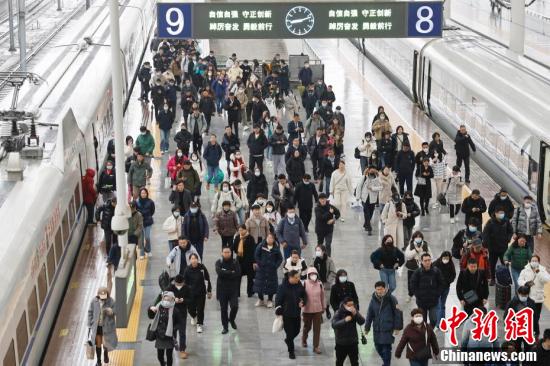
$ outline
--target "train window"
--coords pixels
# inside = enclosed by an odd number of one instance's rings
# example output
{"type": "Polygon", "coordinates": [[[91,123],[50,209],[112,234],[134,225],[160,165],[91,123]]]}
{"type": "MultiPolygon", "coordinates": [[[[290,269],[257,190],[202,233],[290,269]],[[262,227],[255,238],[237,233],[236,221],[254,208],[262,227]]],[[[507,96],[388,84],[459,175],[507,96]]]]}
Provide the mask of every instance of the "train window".
{"type": "Polygon", "coordinates": [[[62,222],[63,240],[66,245],[68,243],[69,231],[68,212],[65,212],[65,214],[63,217],[62,222]]]}
{"type": "Polygon", "coordinates": [[[39,307],[40,309],[43,304],[46,296],[47,290],[46,269],[45,265],[43,265],[42,268],[38,277],[38,293],[39,303],[39,307]]]}
{"type": "Polygon", "coordinates": [[[36,291],[36,287],[34,287],[29,297],[27,305],[28,312],[29,318],[29,325],[30,335],[33,332],[36,321],[38,317],[38,307],[36,291]]]}
{"type": "Polygon", "coordinates": [[[81,204],[81,200],[80,185],[81,184],[77,183],[74,194],[74,200],[75,206],[77,213],[80,208],[81,204]]]}
{"type": "Polygon", "coordinates": [[[54,247],[52,246],[49,251],[47,255],[47,259],[48,279],[48,284],[51,285],[55,272],[55,267],[56,269],[55,262],[55,258],[54,247]]]}
{"type": "Polygon", "coordinates": [[[75,221],[75,212],[74,207],[72,199],[71,201],[69,201],[68,211],[69,211],[69,226],[71,229],[75,221]]]}
{"type": "Polygon", "coordinates": [[[63,248],[63,244],[61,232],[61,226],[57,231],[55,237],[55,241],[54,246],[55,244],[56,259],[57,265],[59,265],[61,254],[62,256],[63,248]]]}
{"type": "Polygon", "coordinates": [[[9,347],[7,352],[4,357],[3,362],[3,366],[16,366],[16,360],[15,351],[14,340],[12,339],[9,347]]]}
{"type": "Polygon", "coordinates": [[[28,338],[27,325],[26,312],[24,311],[19,322],[17,326],[16,333],[18,357],[19,362],[20,364],[28,344],[28,338]]]}
{"type": "Polygon", "coordinates": [[[550,146],[544,142],[541,141],[539,164],[536,168],[537,172],[540,170],[540,174],[538,174],[537,202],[541,218],[547,226],[550,224],[550,146]]]}

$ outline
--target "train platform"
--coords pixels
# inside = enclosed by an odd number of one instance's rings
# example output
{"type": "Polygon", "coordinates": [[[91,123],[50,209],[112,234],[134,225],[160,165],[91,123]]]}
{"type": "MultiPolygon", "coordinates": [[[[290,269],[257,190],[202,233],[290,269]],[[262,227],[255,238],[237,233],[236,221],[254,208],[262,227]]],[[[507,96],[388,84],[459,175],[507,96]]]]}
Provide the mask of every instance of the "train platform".
{"type": "MultiPolygon", "coordinates": [[[[355,49],[347,41],[325,40],[289,41],[247,40],[246,45],[241,41],[211,41],[209,48],[215,50],[217,55],[229,55],[234,52],[241,58],[271,59],[274,53],[280,53],[282,58],[302,51],[321,60],[325,66],[325,83],[333,85],[336,96],[336,105],[340,105],[346,118],[345,150],[347,169],[353,173],[354,184],[360,176],[358,161],[353,158],[353,150],[370,124],[378,105],[384,105],[393,127],[403,125],[406,132],[410,133],[413,151],[418,151],[422,141],[427,140],[438,127],[367,60],[359,64],[353,62],[355,49]]],[[[334,335],[329,321],[323,322],[321,336],[321,355],[315,354],[311,347],[305,348],[297,345],[297,360],[288,360],[281,333],[271,334],[273,312],[267,309],[254,307],[255,298],[241,297],[237,319],[238,329],[222,336],[218,302],[214,298],[206,303],[204,333],[198,334],[188,321],[187,338],[189,358],[181,361],[175,353],[175,365],[330,365],[334,363],[334,335]]],[[[152,233],[152,257],[137,263],[137,293],[128,328],[118,329],[119,347],[111,356],[111,365],[157,365],[155,344],[144,340],[148,323],[147,310],[159,292],[158,276],[165,267],[165,258],[168,253],[168,244],[161,224],[170,213],[169,192],[163,185],[168,156],[158,154],[153,161],[154,174],[149,188],[156,205],[155,222],[152,233]]],[[[95,363],[85,360],[85,352],[87,308],[98,287],[108,283],[100,231],[99,227],[89,227],[76,264],[44,361],[48,365],[91,365],[95,363]]],[[[362,213],[348,210],[345,222],[339,222],[335,230],[332,255],[337,268],[347,269],[351,281],[356,284],[363,313],[373,291],[372,284],[379,279],[369,260],[370,253],[379,246],[382,234],[377,212],[373,220],[375,224],[373,236],[368,236],[362,229],[362,213]]],[[[463,226],[462,214],[457,224],[450,224],[448,214],[431,209],[430,215],[418,219],[417,228],[423,231],[434,254],[451,248],[453,235],[463,226]]],[[[147,123],[159,141],[158,128],[148,118],[134,91],[127,118],[127,132],[136,136],[140,123],[147,123]]],[[[470,189],[479,188],[488,202],[500,187],[473,162],[470,189]]],[[[214,262],[220,257],[220,238],[211,231],[205,250],[204,262],[210,272],[212,284],[216,281],[214,262]]],[[[402,272],[397,279],[396,295],[406,319],[415,302],[406,303],[406,273],[402,272]]],[[[379,361],[369,333],[369,344],[360,347],[361,365],[379,361]]],[[[201,201],[205,215],[211,218],[210,205],[214,191],[202,192],[201,201]]],[[[302,256],[310,263],[314,255],[315,234],[310,230],[309,243],[302,256]]],[[[226,123],[223,117],[214,116],[211,131],[221,136],[226,123]]],[[[454,163],[452,140],[447,136],[443,136],[450,164],[454,163]]],[[[550,327],[548,304],[541,320],[541,328],[550,327]]],[[[547,253],[548,237],[536,244],[537,252],[547,253]]],[[[459,305],[456,296],[452,291],[446,306],[459,305]]],[[[247,137],[240,134],[242,150],[247,162],[248,152],[243,140],[247,137]]],[[[392,365],[407,365],[407,360],[392,358],[392,365]]],[[[494,306],[494,287],[491,287],[489,307],[494,306]]],[[[268,164],[266,176],[271,185],[272,169],[268,164]]],[[[446,338],[438,332],[440,344],[446,344],[446,338]]],[[[543,264],[550,265],[550,256],[545,254],[543,264]]],[[[178,127],[175,123],[173,135],[178,127]]]]}

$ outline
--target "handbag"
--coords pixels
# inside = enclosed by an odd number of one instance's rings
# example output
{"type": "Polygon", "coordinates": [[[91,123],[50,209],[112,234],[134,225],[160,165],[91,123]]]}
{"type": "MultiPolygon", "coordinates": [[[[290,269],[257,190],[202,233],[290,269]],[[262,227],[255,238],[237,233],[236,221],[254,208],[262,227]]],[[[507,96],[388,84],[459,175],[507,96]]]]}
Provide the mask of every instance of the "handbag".
{"type": "Polygon", "coordinates": [[[150,329],[152,324],[149,324],[147,329],[146,336],[146,340],[151,341],[155,341],[156,339],[156,331],[153,331],[150,329]]]}
{"type": "Polygon", "coordinates": [[[166,176],[164,180],[164,188],[166,189],[170,189],[172,185],[172,182],[170,177],[168,176],[166,176]]]}
{"type": "Polygon", "coordinates": [[[439,193],[436,198],[440,205],[445,206],[447,205],[446,194],[450,185],[451,181],[451,178],[449,178],[447,187],[444,193],[439,193]]]}
{"type": "Polygon", "coordinates": [[[478,302],[479,298],[477,294],[474,290],[470,290],[463,294],[465,302],[470,305],[475,303],[478,302]]]}
{"type": "Polygon", "coordinates": [[[368,343],[367,340],[367,339],[362,329],[361,330],[361,342],[364,346],[365,345],[368,343]]]}
{"type": "Polygon", "coordinates": [[[426,185],[426,179],[423,177],[417,177],[417,185],[426,185]]]}
{"type": "Polygon", "coordinates": [[[91,334],[91,328],[88,329],[88,333],[87,342],[85,343],[86,351],[86,356],[88,360],[94,360],[95,356],[95,348],[93,344],[92,345],[91,337],[90,332],[91,334]]]}
{"type": "Polygon", "coordinates": [[[272,333],[276,333],[282,330],[283,328],[283,316],[279,315],[280,316],[276,316],[273,322],[272,329],[272,333]]]}

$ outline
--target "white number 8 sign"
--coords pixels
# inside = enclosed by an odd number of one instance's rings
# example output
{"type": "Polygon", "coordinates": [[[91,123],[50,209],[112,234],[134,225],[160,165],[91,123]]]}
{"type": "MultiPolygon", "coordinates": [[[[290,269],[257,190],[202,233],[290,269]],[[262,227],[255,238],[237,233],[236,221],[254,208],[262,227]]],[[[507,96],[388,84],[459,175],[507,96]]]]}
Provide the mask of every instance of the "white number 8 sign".
{"type": "MultiPolygon", "coordinates": [[[[171,35],[179,35],[183,31],[184,27],[184,15],[181,9],[177,8],[169,8],[166,12],[166,22],[169,26],[165,30],[171,35]],[[172,16],[175,12],[176,19],[172,21],[172,16]]],[[[418,24],[417,27],[418,29],[418,24]]]]}
{"type": "Polygon", "coordinates": [[[433,9],[428,6],[422,6],[417,9],[417,13],[416,30],[418,33],[425,34],[432,32],[434,27],[434,23],[432,19],[434,14],[433,9]],[[423,24],[427,24],[427,29],[424,29],[425,25],[423,24]]]}

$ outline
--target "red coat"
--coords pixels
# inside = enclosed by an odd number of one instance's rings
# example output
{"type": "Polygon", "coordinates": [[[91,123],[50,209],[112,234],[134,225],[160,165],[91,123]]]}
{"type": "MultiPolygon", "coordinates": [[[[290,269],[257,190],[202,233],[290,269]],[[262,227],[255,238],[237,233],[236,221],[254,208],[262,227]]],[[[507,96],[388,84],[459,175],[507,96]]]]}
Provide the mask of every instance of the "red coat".
{"type": "Polygon", "coordinates": [[[460,261],[460,268],[461,270],[466,268],[468,259],[472,258],[476,259],[478,265],[478,269],[484,270],[488,280],[491,276],[491,271],[489,260],[489,254],[487,249],[483,248],[477,253],[473,251],[474,250],[470,248],[466,249],[460,261]]]}
{"type": "Polygon", "coordinates": [[[82,181],[83,203],[86,204],[95,204],[97,197],[97,192],[95,188],[95,183],[94,178],[95,174],[95,170],[91,169],[86,169],[86,174],[82,177],[82,181]]]}
{"type": "Polygon", "coordinates": [[[187,160],[188,160],[187,156],[182,156],[181,158],[177,158],[175,154],[169,160],[167,164],[167,169],[172,180],[176,180],[177,175],[179,171],[183,168],[183,162],[187,160]]]}

